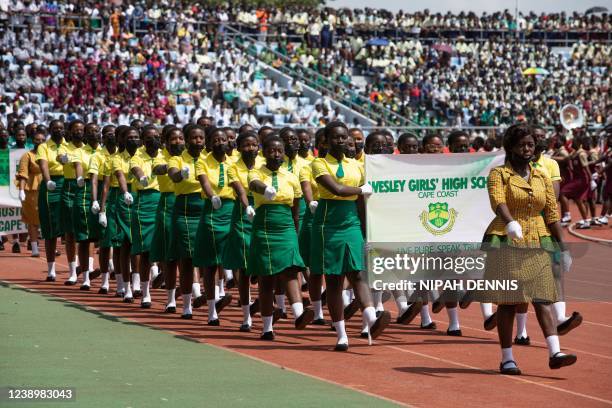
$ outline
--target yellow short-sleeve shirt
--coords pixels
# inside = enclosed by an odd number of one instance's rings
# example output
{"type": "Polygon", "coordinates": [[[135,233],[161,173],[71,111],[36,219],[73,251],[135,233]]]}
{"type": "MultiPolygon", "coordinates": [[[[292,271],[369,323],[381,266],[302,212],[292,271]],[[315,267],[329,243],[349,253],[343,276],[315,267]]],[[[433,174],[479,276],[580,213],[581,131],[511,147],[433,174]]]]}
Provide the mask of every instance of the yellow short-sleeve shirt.
{"type": "MultiPolygon", "coordinates": [[[[168,162],[168,169],[174,168],[180,170],[186,166],[189,168],[189,177],[180,181],[180,182],[174,184],[174,189],[175,195],[185,195],[195,193],[201,193],[202,191],[199,181],[197,179],[195,169],[196,163],[198,159],[191,156],[187,150],[185,149],[180,156],[171,156],[168,162]]],[[[204,157],[203,153],[200,153],[200,158],[204,157]]]]}
{"type": "Polygon", "coordinates": [[[108,161],[111,155],[109,151],[108,151],[106,147],[102,147],[92,154],[88,168],[88,174],[95,174],[99,176],[104,176],[104,170],[105,162],[108,161]]]}
{"type": "Polygon", "coordinates": [[[314,201],[319,200],[320,197],[319,194],[318,184],[312,175],[312,166],[308,165],[303,167],[300,171],[299,179],[300,183],[304,182],[308,182],[310,184],[313,198],[314,201]]]}
{"type": "Polygon", "coordinates": [[[129,164],[132,157],[127,150],[125,150],[117,154],[113,157],[111,167],[111,175],[115,176],[117,171],[121,171],[126,179],[128,185],[132,184],[134,180],[129,171],[129,164]]]}
{"type": "MultiPolygon", "coordinates": [[[[102,150],[99,146],[95,149],[88,145],[82,147],[74,150],[73,154],[70,158],[70,162],[74,167],[74,163],[80,163],[82,167],[83,173],[83,178],[89,179],[90,175],[89,166],[90,168],[91,158],[98,152],[102,150]]],[[[76,168],[75,173],[76,175],[76,168]]]]}
{"type": "Polygon", "coordinates": [[[242,159],[233,164],[228,171],[228,182],[231,184],[235,182],[239,182],[247,193],[247,195],[252,196],[252,194],[249,189],[248,183],[249,183],[248,177],[250,172],[260,167],[265,163],[265,159],[263,159],[257,156],[252,170],[248,168],[242,159]]]}
{"type": "MultiPolygon", "coordinates": [[[[129,164],[130,174],[133,168],[137,167],[141,169],[148,180],[148,184],[147,187],[143,187],[136,179],[133,185],[137,190],[141,190],[150,189],[159,191],[159,186],[158,179],[157,175],[153,173],[153,163],[155,158],[150,156],[144,149],[142,150],[138,150],[134,156],[130,160],[129,164]]],[[[161,154],[158,150],[156,157],[161,154]]]]}
{"type": "Polygon", "coordinates": [[[65,179],[76,179],[76,171],[72,162],[72,160],[76,153],[77,147],[71,142],[60,146],[57,152],[57,156],[67,155],[69,161],[65,164],[63,164],[63,172],[65,179]]]}
{"type": "Polygon", "coordinates": [[[277,193],[273,200],[268,200],[263,195],[256,192],[253,192],[255,208],[265,204],[272,204],[293,206],[293,199],[301,197],[301,190],[298,178],[281,167],[276,173],[276,183],[273,183],[273,172],[265,166],[261,166],[260,168],[252,170],[249,174],[249,182],[255,180],[259,180],[268,186],[277,185],[276,189],[277,193]]]}
{"type": "Polygon", "coordinates": [[[239,160],[241,159],[241,155],[239,151],[237,149],[233,149],[231,155],[228,155],[228,159],[231,163],[235,163],[239,160]]]}
{"type": "Polygon", "coordinates": [[[113,162],[115,158],[120,154],[117,150],[115,153],[109,155],[107,159],[104,162],[101,168],[100,173],[101,175],[110,177],[110,187],[115,187],[115,188],[119,187],[118,179],[113,171],[113,162]]]}
{"type": "Polygon", "coordinates": [[[284,157],[284,162],[282,168],[290,172],[299,178],[300,171],[302,167],[307,166],[311,163],[297,154],[294,159],[290,159],[286,154],[284,157]]]}
{"type": "MultiPolygon", "coordinates": [[[[323,158],[317,158],[312,163],[312,172],[314,180],[323,175],[329,175],[338,183],[346,186],[355,187],[359,187],[364,184],[364,170],[362,165],[354,159],[344,157],[342,161],[342,169],[343,175],[337,171],[341,165],[330,153],[323,158]]],[[[330,192],[323,186],[319,183],[318,188],[320,199],[341,200],[353,201],[357,199],[357,195],[345,197],[336,196],[330,192]]]]}
{"type": "MultiPolygon", "coordinates": [[[[167,174],[162,175],[157,175],[157,180],[159,184],[159,191],[163,193],[168,192],[174,192],[174,183],[167,174]]],[[[153,163],[153,168],[162,165],[166,165],[167,167],[169,161],[172,156],[171,155],[166,148],[163,148],[159,154],[154,158],[153,163]]]]}
{"type": "Polygon", "coordinates": [[[207,177],[214,194],[221,198],[230,199],[235,199],[234,191],[228,180],[228,171],[232,164],[227,156],[225,156],[225,160],[221,162],[217,161],[213,154],[211,153],[204,158],[202,157],[197,161],[195,169],[196,177],[197,177],[204,173],[207,177]]]}
{"type": "Polygon", "coordinates": [[[533,167],[539,170],[551,179],[552,182],[559,181],[559,183],[562,179],[560,174],[560,170],[558,162],[550,158],[540,154],[540,158],[536,161],[532,163],[533,167]]]}
{"type": "Polygon", "coordinates": [[[40,160],[44,160],[48,163],[49,175],[52,176],[62,176],[64,171],[62,164],[57,161],[57,157],[58,151],[62,146],[66,144],[63,140],[60,144],[56,144],[52,139],[50,139],[43,143],[37,148],[36,161],[40,160]]]}

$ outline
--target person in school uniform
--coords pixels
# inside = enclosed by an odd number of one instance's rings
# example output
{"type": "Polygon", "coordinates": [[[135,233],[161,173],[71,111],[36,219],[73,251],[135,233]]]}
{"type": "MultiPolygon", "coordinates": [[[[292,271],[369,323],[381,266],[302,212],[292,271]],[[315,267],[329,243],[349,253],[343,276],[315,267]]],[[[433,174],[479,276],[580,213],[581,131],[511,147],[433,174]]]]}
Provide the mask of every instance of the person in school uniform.
{"type": "Polygon", "coordinates": [[[168,175],[174,183],[175,199],[174,210],[172,216],[173,246],[179,265],[179,277],[183,303],[183,312],[180,318],[187,319],[192,319],[192,292],[194,276],[193,260],[196,247],[196,234],[203,210],[202,188],[195,174],[195,167],[198,160],[204,157],[203,153],[205,137],[205,131],[202,126],[190,124],[183,128],[187,148],[179,155],[171,157],[168,162],[168,175]]]}
{"type": "Polygon", "coordinates": [[[141,133],[143,148],[137,150],[136,154],[130,159],[129,166],[131,174],[136,181],[133,185],[137,192],[136,198],[132,208],[131,232],[132,238],[131,254],[139,256],[137,266],[143,293],[141,304],[141,308],[151,308],[150,284],[151,264],[149,257],[155,230],[157,210],[160,198],[160,192],[158,178],[153,171],[153,164],[156,157],[160,154],[159,150],[161,146],[160,136],[156,126],[147,125],[142,128],[141,133]]]}
{"type": "Polygon", "coordinates": [[[205,195],[203,211],[196,235],[196,241],[200,244],[195,248],[194,262],[200,269],[203,277],[208,308],[208,325],[216,326],[220,324],[218,314],[230,303],[232,298],[231,294],[221,295],[223,282],[216,283],[216,274],[223,275],[222,258],[229,234],[235,197],[233,188],[228,183],[228,170],[231,165],[226,154],[227,148],[227,137],[221,128],[209,127],[206,132],[209,143],[210,153],[197,161],[195,170],[197,178],[205,195]]]}
{"type": "Polygon", "coordinates": [[[90,174],[91,186],[91,213],[97,216],[97,222],[100,226],[99,243],[99,263],[101,275],[101,284],[97,294],[108,294],[110,283],[109,275],[111,270],[114,270],[111,254],[116,230],[116,226],[114,221],[115,213],[115,199],[107,200],[108,195],[112,188],[117,189],[118,185],[115,177],[110,174],[110,166],[114,156],[117,152],[117,146],[115,134],[115,126],[111,125],[103,126],[102,133],[102,141],[104,146],[93,154],[90,160],[88,173],[90,174]],[[110,177],[115,178],[115,186],[111,186],[110,177]]]}
{"type": "MultiPolygon", "coordinates": [[[[69,160],[74,167],[76,178],[76,187],[74,195],[73,210],[72,216],[75,241],[78,243],[78,254],[81,261],[82,283],[80,289],[86,291],[90,290],[90,279],[96,278],[89,275],[94,272],[93,265],[93,257],[90,263],[90,249],[91,243],[97,241],[100,235],[100,226],[97,215],[90,211],[91,207],[91,185],[89,167],[92,156],[97,152],[101,150],[97,133],[97,128],[95,132],[88,131],[87,144],[83,144],[74,150],[69,160]]],[[[79,143],[77,139],[73,137],[73,144],[77,145],[79,143]]]]}
{"type": "MultiPolygon", "coordinates": [[[[77,187],[76,172],[75,167],[69,160],[75,155],[75,150],[83,146],[84,131],[85,125],[83,121],[79,120],[73,120],[68,127],[68,136],[71,140],[66,144],[60,146],[57,152],[57,159],[63,165],[64,180],[61,199],[61,208],[60,219],[64,230],[65,238],[65,245],[66,253],[69,265],[69,278],[63,283],[69,286],[77,284],[77,268],[75,235],[75,223],[73,209],[77,187]]],[[[83,263],[88,262],[88,258],[79,260],[83,263]]]]}
{"type": "Polygon", "coordinates": [[[370,184],[365,184],[363,168],[354,160],[345,157],[346,142],[348,138],[348,129],[344,123],[335,121],[326,125],[324,133],[329,152],[324,158],[317,158],[312,163],[313,178],[318,182],[320,199],[314,217],[312,228],[310,260],[311,274],[325,274],[327,303],[337,336],[336,351],[348,351],[348,339],[344,324],[342,291],[345,277],[349,280],[360,304],[372,338],[378,337],[389,323],[391,314],[384,310],[377,319],[369,288],[364,275],[365,266],[364,261],[363,220],[359,218],[356,201],[359,195],[368,195],[372,193],[370,184]]]}
{"type": "Polygon", "coordinates": [[[252,324],[252,316],[259,311],[259,299],[251,303],[250,290],[250,279],[246,272],[251,239],[252,223],[255,213],[253,195],[248,186],[248,176],[251,171],[260,167],[265,161],[258,156],[259,147],[257,135],[254,131],[247,131],[240,134],[237,139],[237,149],[242,157],[228,169],[228,182],[235,192],[236,200],[233,210],[230,230],[224,250],[222,262],[225,268],[237,271],[238,288],[243,316],[243,321],[240,327],[241,332],[250,332],[252,324]]]}
{"type": "Polygon", "coordinates": [[[294,324],[297,329],[303,329],[313,320],[314,314],[312,310],[304,307],[302,302],[300,286],[297,273],[305,268],[299,252],[297,232],[299,228],[299,202],[301,198],[301,190],[297,176],[282,167],[285,152],[283,140],[275,136],[268,136],[263,147],[266,164],[257,169],[252,170],[249,175],[249,188],[253,193],[256,213],[253,222],[249,256],[247,266],[247,273],[258,277],[259,296],[263,327],[262,340],[274,340],[273,323],[280,310],[274,310],[274,291],[277,286],[277,281],[281,280],[286,290],[294,315],[294,324]]]}
{"type": "Polygon", "coordinates": [[[164,279],[167,298],[165,309],[165,313],[176,313],[176,307],[175,299],[176,291],[177,263],[176,248],[172,245],[173,237],[172,216],[176,199],[174,183],[168,175],[168,164],[172,156],[180,156],[186,147],[182,131],[178,128],[171,126],[162,131],[163,150],[155,158],[153,162],[153,171],[157,176],[161,195],[156,212],[156,223],[149,257],[152,262],[159,262],[161,267],[161,273],[159,278],[153,282],[153,288],[158,288],[164,279]]]}

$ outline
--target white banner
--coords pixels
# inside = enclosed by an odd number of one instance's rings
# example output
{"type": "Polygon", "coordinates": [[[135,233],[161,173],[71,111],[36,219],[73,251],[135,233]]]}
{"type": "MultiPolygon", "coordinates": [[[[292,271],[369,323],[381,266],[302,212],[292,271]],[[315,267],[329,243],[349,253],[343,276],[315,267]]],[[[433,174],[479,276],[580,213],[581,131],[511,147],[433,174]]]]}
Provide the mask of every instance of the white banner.
{"type": "Polygon", "coordinates": [[[15,233],[27,232],[27,228],[21,221],[21,203],[19,199],[19,190],[15,182],[20,159],[28,151],[25,149],[15,149],[13,150],[0,152],[0,235],[5,235],[15,233]]]}
{"type": "Polygon", "coordinates": [[[503,164],[504,153],[460,154],[382,155],[366,156],[366,178],[373,188],[374,194],[367,199],[367,241],[376,249],[376,243],[393,243],[480,242],[487,227],[495,215],[491,209],[487,189],[488,174],[492,168],[503,164]]]}

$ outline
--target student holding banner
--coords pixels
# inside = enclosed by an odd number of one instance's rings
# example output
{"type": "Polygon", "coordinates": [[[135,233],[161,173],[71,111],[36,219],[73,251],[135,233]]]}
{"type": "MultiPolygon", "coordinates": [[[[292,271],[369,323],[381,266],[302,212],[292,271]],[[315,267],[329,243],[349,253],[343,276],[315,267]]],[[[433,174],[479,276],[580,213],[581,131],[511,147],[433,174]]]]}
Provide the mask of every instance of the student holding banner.
{"type": "Polygon", "coordinates": [[[578,357],[560,352],[558,334],[550,304],[557,300],[558,296],[551,267],[551,258],[547,251],[561,250],[560,258],[562,267],[566,272],[571,264],[571,257],[563,240],[555,194],[551,180],[542,172],[531,166],[535,151],[535,140],[532,127],[524,124],[518,124],[507,128],[503,141],[506,158],[505,165],[492,169],[489,176],[488,187],[491,206],[496,216],[487,229],[484,244],[489,249],[486,261],[485,280],[517,280],[519,286],[517,291],[485,292],[484,297],[497,303],[497,323],[502,355],[500,370],[501,374],[521,375],[512,353],[512,331],[517,305],[532,302],[549,350],[549,368],[555,369],[574,364],[578,357]]]}
{"type": "Polygon", "coordinates": [[[45,134],[41,132],[35,132],[32,139],[34,146],[31,150],[27,152],[21,157],[17,174],[17,178],[19,190],[19,197],[22,204],[22,211],[21,209],[22,220],[27,226],[32,250],[31,257],[39,257],[38,238],[38,230],[40,223],[38,203],[39,199],[39,190],[42,178],[40,167],[36,161],[37,150],[40,145],[45,142],[45,134]]]}
{"type": "Polygon", "coordinates": [[[364,220],[360,220],[356,202],[359,195],[369,195],[373,192],[370,184],[365,184],[363,167],[356,161],[345,157],[345,148],[349,130],[343,122],[335,121],[326,125],[324,135],[329,151],[325,157],[315,159],[312,164],[313,178],[318,182],[320,198],[313,221],[310,262],[311,273],[325,275],[328,306],[337,336],[336,351],[348,351],[348,339],[344,324],[342,291],[345,277],[349,280],[359,301],[372,338],[378,337],[389,323],[391,314],[384,310],[377,319],[368,285],[364,277],[364,249],[363,232],[364,220]]]}

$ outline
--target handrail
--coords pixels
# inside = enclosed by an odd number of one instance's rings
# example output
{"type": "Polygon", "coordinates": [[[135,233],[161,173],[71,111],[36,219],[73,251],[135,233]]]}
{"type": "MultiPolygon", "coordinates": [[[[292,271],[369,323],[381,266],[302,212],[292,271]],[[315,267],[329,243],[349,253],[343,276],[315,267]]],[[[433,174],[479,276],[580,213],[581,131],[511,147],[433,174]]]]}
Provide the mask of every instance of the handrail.
{"type": "MultiPolygon", "coordinates": [[[[391,121],[398,125],[407,124],[415,124],[414,122],[398,114],[379,104],[375,103],[364,97],[354,90],[345,87],[342,83],[334,81],[328,78],[324,78],[324,82],[331,86],[339,88],[345,91],[346,95],[339,95],[329,88],[318,83],[316,79],[323,79],[323,76],[318,72],[299,64],[299,68],[301,72],[290,68],[291,61],[287,56],[283,55],[272,49],[264,43],[247,34],[242,33],[242,35],[233,37],[233,41],[237,43],[236,37],[243,38],[250,42],[253,45],[259,45],[286,63],[276,68],[295,77],[298,77],[312,87],[319,91],[324,91],[333,95],[337,96],[335,99],[347,105],[352,109],[367,116],[372,116],[380,121],[384,124],[391,121]],[[354,102],[353,98],[360,101],[364,104],[377,110],[382,113],[375,112],[375,110],[364,108],[364,106],[354,102]]],[[[239,34],[233,27],[225,27],[229,30],[239,34]]]]}

